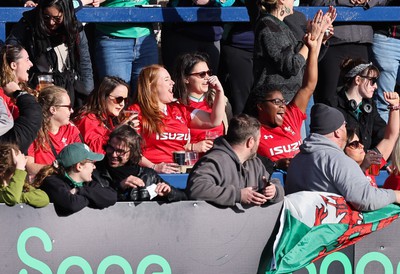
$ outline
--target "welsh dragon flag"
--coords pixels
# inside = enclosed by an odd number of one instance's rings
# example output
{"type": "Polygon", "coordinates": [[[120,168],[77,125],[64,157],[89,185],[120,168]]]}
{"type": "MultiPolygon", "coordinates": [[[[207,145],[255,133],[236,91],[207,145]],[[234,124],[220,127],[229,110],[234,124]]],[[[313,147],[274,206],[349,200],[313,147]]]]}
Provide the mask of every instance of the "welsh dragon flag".
{"type": "Polygon", "coordinates": [[[262,258],[262,260],[269,260],[266,269],[259,269],[258,273],[290,273],[306,266],[315,260],[353,244],[372,232],[383,228],[387,226],[399,217],[400,207],[393,204],[372,212],[362,212],[354,210],[346,202],[343,197],[335,194],[323,192],[310,192],[304,191],[285,196],[284,204],[280,220],[281,225],[274,244],[273,253],[273,258],[262,258]]]}

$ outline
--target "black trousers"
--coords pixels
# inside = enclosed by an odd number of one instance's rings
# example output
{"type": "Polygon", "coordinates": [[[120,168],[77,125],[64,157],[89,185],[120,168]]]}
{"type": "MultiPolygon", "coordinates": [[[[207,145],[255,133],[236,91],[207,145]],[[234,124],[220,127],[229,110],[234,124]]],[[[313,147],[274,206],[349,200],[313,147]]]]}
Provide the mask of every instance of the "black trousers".
{"type": "Polygon", "coordinates": [[[229,100],[234,115],[242,113],[253,84],[253,52],[228,45],[222,45],[221,48],[220,64],[219,77],[222,84],[223,84],[225,93],[229,100]]]}
{"type": "Polygon", "coordinates": [[[330,104],[335,96],[338,86],[342,86],[343,82],[340,76],[340,66],[342,62],[345,58],[350,57],[353,59],[361,58],[368,62],[369,58],[368,52],[370,45],[368,44],[341,44],[339,45],[331,45],[328,49],[325,55],[318,65],[318,81],[316,89],[314,93],[314,99],[315,103],[321,103],[330,104]]]}

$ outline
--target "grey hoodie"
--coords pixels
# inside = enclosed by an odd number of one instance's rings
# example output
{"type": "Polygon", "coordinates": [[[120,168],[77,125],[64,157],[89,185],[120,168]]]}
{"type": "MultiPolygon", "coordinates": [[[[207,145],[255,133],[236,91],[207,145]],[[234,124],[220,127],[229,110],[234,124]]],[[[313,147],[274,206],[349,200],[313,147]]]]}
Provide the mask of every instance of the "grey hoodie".
{"type": "Polygon", "coordinates": [[[0,136],[4,135],[7,132],[13,127],[14,123],[13,118],[9,112],[8,113],[7,107],[4,102],[2,97],[0,97],[0,136]]]}
{"type": "MultiPolygon", "coordinates": [[[[252,186],[258,186],[264,176],[269,179],[269,174],[266,170],[260,159],[256,158],[248,160],[241,165],[238,157],[228,142],[222,137],[215,140],[213,148],[197,162],[189,176],[186,191],[188,198],[208,201],[223,206],[233,206],[241,201],[241,189],[252,186]]],[[[278,202],[282,200],[284,195],[283,187],[280,185],[279,180],[273,180],[277,190],[275,198],[269,202],[278,202]]]]}
{"type": "Polygon", "coordinates": [[[394,191],[390,190],[376,188],[370,185],[369,181],[355,161],[346,155],[340,147],[324,136],[314,133],[307,137],[300,147],[300,153],[292,160],[288,170],[287,177],[285,184],[285,190],[286,194],[302,191],[321,191],[335,193],[343,196],[355,209],[365,211],[370,211],[378,209],[395,202],[396,198],[394,191]]]}

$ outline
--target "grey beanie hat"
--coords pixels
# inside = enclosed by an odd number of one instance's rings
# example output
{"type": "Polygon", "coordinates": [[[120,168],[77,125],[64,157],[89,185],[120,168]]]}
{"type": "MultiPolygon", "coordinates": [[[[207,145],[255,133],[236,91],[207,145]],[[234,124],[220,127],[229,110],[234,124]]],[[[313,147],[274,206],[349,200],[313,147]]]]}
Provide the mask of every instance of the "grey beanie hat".
{"type": "Polygon", "coordinates": [[[342,126],[345,121],[344,115],[340,111],[335,108],[325,105],[326,104],[316,103],[312,108],[310,118],[311,116],[310,131],[312,133],[317,133],[323,135],[333,132],[342,126]]]}

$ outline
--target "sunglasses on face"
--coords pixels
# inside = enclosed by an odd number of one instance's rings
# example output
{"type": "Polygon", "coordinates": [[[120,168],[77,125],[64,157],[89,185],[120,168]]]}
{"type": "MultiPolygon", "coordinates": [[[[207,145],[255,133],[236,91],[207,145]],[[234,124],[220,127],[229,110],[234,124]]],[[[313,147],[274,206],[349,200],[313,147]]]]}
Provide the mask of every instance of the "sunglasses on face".
{"type": "Polygon", "coordinates": [[[212,71],[210,70],[206,71],[197,72],[189,74],[191,76],[197,76],[201,78],[205,78],[207,75],[210,76],[212,75],[212,71]]]}
{"type": "Polygon", "coordinates": [[[52,16],[47,14],[43,14],[43,19],[46,21],[51,21],[51,20],[55,22],[56,23],[61,23],[63,19],[63,16],[62,15],[56,16],[52,16]]]}
{"type": "Polygon", "coordinates": [[[112,95],[108,95],[115,104],[121,104],[123,101],[125,105],[126,104],[128,100],[128,98],[126,97],[121,97],[123,96],[116,97],[112,95]]]}
{"type": "Polygon", "coordinates": [[[107,154],[111,154],[112,155],[115,151],[116,156],[123,156],[129,152],[131,151],[129,150],[117,149],[112,146],[109,144],[108,143],[105,147],[105,150],[107,154]]]}
{"type": "Polygon", "coordinates": [[[362,144],[359,140],[358,140],[351,142],[346,145],[346,147],[348,147],[352,149],[356,149],[361,148],[362,144]]]}
{"type": "Polygon", "coordinates": [[[371,84],[372,85],[376,84],[378,79],[378,77],[373,77],[358,75],[362,78],[364,78],[369,80],[371,84]]]}
{"type": "Polygon", "coordinates": [[[261,101],[263,102],[270,102],[277,106],[280,106],[288,104],[286,103],[288,102],[284,99],[274,98],[276,99],[271,99],[261,101]]]}
{"type": "Polygon", "coordinates": [[[70,105],[55,105],[55,107],[64,107],[69,109],[69,111],[72,111],[73,109],[74,108],[70,105]]]}

